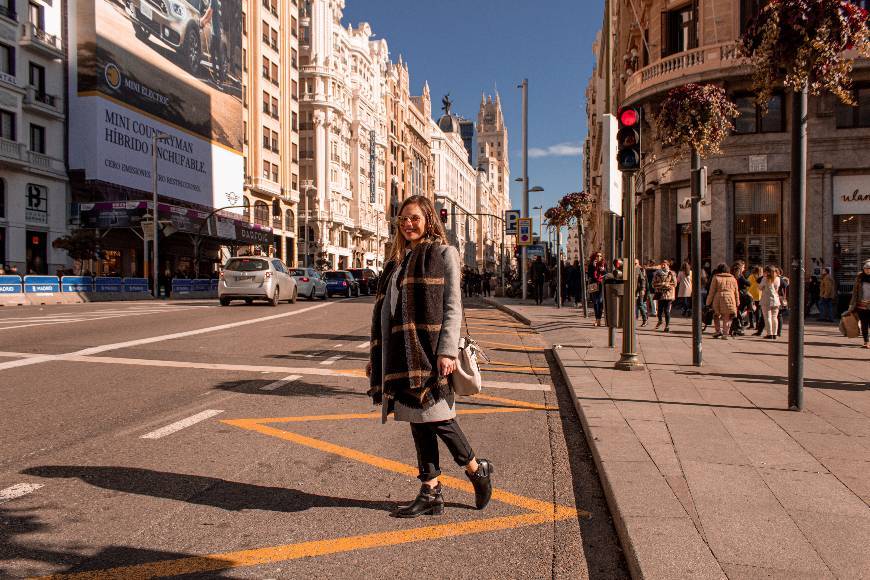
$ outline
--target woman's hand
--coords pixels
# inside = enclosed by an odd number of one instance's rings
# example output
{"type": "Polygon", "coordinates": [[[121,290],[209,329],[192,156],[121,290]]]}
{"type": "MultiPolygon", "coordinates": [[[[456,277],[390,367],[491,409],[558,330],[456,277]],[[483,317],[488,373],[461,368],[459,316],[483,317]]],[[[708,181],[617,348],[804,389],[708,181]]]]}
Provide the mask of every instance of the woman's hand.
{"type": "Polygon", "coordinates": [[[365,370],[366,377],[371,377],[372,369],[372,364],[370,360],[366,365],[365,370]]]}
{"type": "Polygon", "coordinates": [[[437,359],[437,363],[440,376],[447,377],[455,371],[456,367],[456,362],[454,358],[443,356],[439,356],[437,359]]]}

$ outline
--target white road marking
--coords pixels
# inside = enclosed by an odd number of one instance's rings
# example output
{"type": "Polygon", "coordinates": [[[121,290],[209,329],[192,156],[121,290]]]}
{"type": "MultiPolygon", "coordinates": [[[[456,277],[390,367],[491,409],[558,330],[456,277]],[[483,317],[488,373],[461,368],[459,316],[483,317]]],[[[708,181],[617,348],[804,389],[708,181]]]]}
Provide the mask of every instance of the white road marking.
{"type": "Polygon", "coordinates": [[[326,366],[334,364],[337,361],[344,357],[344,355],[335,355],[330,357],[325,360],[320,362],[321,365],[326,365],[326,366]]]}
{"type": "Polygon", "coordinates": [[[282,379],[259,388],[264,391],[273,391],[278,389],[285,385],[293,382],[303,377],[302,375],[294,374],[295,375],[290,375],[282,379]]]}
{"type": "Polygon", "coordinates": [[[266,372],[286,374],[290,373],[306,375],[329,376],[341,376],[345,377],[353,376],[344,371],[314,367],[292,367],[261,365],[240,365],[213,363],[144,359],[113,357],[93,357],[73,355],[66,355],[52,359],[72,362],[114,364],[138,366],[211,370],[226,371],[236,371],[260,373],[266,372]]]}
{"type": "Polygon", "coordinates": [[[371,343],[369,340],[358,345],[357,346],[358,349],[364,349],[369,347],[371,343]]]}
{"type": "Polygon", "coordinates": [[[171,434],[225,412],[222,410],[207,410],[187,418],[186,418],[156,430],[141,436],[142,439],[158,439],[171,434]]]}
{"type": "Polygon", "coordinates": [[[534,391],[549,391],[551,390],[549,386],[545,384],[535,383],[520,383],[504,381],[491,381],[486,379],[484,374],[482,386],[484,391],[488,389],[496,389],[534,391]]]}
{"type": "Polygon", "coordinates": [[[20,483],[7,488],[0,490],[0,504],[25,496],[45,486],[41,484],[29,483],[20,483]]]}
{"type": "Polygon", "coordinates": [[[128,348],[209,333],[293,316],[317,309],[330,306],[337,302],[329,302],[289,312],[231,323],[182,332],[123,342],[104,345],[85,349],[62,355],[47,355],[20,360],[10,361],[0,364],[0,370],[14,368],[78,356],[86,356],[114,350],[128,348]]]}
{"type": "Polygon", "coordinates": [[[339,344],[335,344],[332,348],[339,348],[343,346],[343,344],[341,343],[337,343],[339,344]]]}

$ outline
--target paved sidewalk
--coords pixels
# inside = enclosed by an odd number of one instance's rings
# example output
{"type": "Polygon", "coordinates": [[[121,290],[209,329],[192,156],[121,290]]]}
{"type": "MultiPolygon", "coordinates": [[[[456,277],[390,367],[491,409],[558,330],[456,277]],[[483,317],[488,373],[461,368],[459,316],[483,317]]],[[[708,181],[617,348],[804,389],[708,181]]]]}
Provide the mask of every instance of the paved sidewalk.
{"type": "Polygon", "coordinates": [[[557,347],[553,351],[574,392],[575,399],[634,578],[870,578],[870,353],[840,336],[834,325],[808,325],[806,338],[804,413],[787,411],[787,336],[775,342],[749,336],[727,341],[710,339],[712,328],[704,336],[704,367],[692,367],[690,320],[676,317],[669,335],[649,328],[639,329],[639,349],[647,366],[646,372],[621,372],[613,369],[619,351],[607,348],[607,329],[596,328],[575,309],[528,305],[517,300],[497,299],[499,305],[527,323],[557,347]]]}

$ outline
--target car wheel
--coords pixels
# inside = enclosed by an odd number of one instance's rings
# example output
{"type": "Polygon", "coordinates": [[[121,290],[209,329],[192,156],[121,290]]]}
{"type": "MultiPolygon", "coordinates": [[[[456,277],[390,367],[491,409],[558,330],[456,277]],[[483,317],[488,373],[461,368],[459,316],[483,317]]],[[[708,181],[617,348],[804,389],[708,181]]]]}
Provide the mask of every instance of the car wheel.
{"type": "Polygon", "coordinates": [[[195,28],[191,27],[186,32],[184,41],[181,48],[181,53],[184,66],[191,74],[195,75],[199,70],[201,59],[201,53],[199,36],[198,32],[195,28]]]}
{"type": "Polygon", "coordinates": [[[273,291],[273,296],[270,301],[270,305],[274,307],[277,307],[279,303],[280,297],[280,288],[276,286],[274,292],[273,291]]]}
{"type": "Polygon", "coordinates": [[[294,289],[291,299],[288,302],[291,304],[295,304],[297,300],[298,290],[296,289],[294,289]]]}
{"type": "Polygon", "coordinates": [[[228,298],[222,297],[219,300],[221,306],[227,306],[230,304],[230,300],[228,298]]]}
{"type": "Polygon", "coordinates": [[[253,304],[253,299],[251,298],[245,298],[244,300],[247,306],[253,304]]]}

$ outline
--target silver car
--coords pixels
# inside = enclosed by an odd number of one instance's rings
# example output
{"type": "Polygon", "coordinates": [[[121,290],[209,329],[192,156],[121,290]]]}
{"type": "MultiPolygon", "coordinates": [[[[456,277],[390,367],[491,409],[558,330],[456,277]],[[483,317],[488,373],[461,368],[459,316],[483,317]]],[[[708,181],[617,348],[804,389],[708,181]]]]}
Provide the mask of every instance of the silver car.
{"type": "Polygon", "coordinates": [[[296,282],[299,295],[311,300],[319,297],[325,300],[327,299],[327,287],[326,283],[315,269],[311,268],[296,268],[291,273],[296,282]]]}
{"type": "Polygon", "coordinates": [[[273,306],[277,306],[281,300],[286,300],[291,304],[296,302],[298,291],[296,282],[281,260],[274,258],[251,256],[229,258],[220,275],[220,281],[218,287],[218,293],[220,304],[225,307],[234,299],[244,300],[247,304],[251,304],[254,300],[266,300],[273,306]]]}

